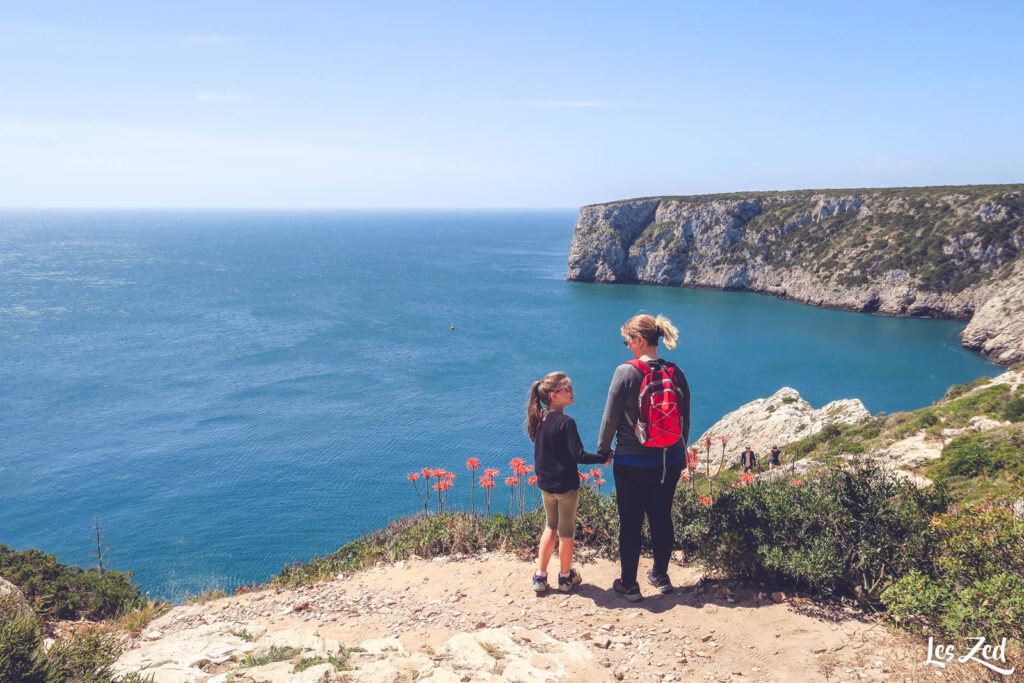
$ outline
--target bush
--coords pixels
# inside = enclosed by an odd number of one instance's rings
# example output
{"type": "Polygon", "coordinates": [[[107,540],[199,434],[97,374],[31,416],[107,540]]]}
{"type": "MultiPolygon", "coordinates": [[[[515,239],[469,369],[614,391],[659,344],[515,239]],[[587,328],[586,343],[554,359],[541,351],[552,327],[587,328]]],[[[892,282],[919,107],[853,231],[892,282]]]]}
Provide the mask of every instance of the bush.
{"type": "Polygon", "coordinates": [[[132,583],[132,574],[106,570],[101,577],[96,569],[85,570],[58,562],[56,557],[35,549],[18,552],[0,543],[0,574],[19,587],[39,617],[49,620],[86,618],[93,621],[114,618],[126,611],[144,606],[147,601],[140,594],[140,588],[132,583]]]}
{"type": "Polygon", "coordinates": [[[936,516],[932,523],[937,542],[931,562],[903,577],[883,593],[882,598],[888,608],[890,617],[900,625],[913,631],[927,628],[953,638],[985,636],[993,641],[1005,637],[1021,642],[1024,638],[1024,547],[1024,525],[1016,521],[1009,510],[990,505],[983,504],[965,508],[955,513],[936,516]]]}
{"type": "Polygon", "coordinates": [[[944,446],[941,459],[928,467],[932,476],[945,477],[959,476],[970,477],[991,477],[1002,470],[1014,477],[1024,477],[1024,425],[1012,425],[979,433],[967,434],[954,439],[944,446]]]}
{"type": "MultiPolygon", "coordinates": [[[[42,649],[40,627],[35,616],[17,611],[11,602],[0,601],[0,683],[112,683],[114,679],[111,667],[122,651],[116,635],[101,627],[88,627],[80,629],[70,637],[57,640],[47,651],[42,649]]],[[[137,673],[117,678],[122,683],[142,683],[143,679],[137,673]]]]}
{"type": "Polygon", "coordinates": [[[31,682],[44,680],[43,668],[37,658],[41,642],[41,635],[38,623],[32,616],[15,609],[13,599],[0,599],[0,683],[14,683],[22,681],[31,682]]]}
{"type": "Polygon", "coordinates": [[[966,424],[971,417],[979,415],[987,415],[993,417],[1000,417],[1012,397],[1009,384],[999,384],[974,391],[966,395],[931,409],[940,413],[952,425],[966,424]]]}
{"type": "Polygon", "coordinates": [[[822,476],[802,487],[782,480],[727,490],[703,511],[703,531],[695,540],[698,560],[707,567],[750,579],[788,583],[823,593],[837,592],[855,597],[866,605],[877,607],[879,594],[893,579],[928,561],[933,533],[927,518],[948,505],[946,489],[941,485],[925,491],[895,479],[889,472],[871,462],[860,462],[853,469],[831,468],[822,476]]]}
{"type": "Polygon", "coordinates": [[[1002,416],[1005,420],[1012,422],[1018,422],[1024,420],[1024,396],[1018,396],[1009,401],[1004,408],[1002,416]]]}

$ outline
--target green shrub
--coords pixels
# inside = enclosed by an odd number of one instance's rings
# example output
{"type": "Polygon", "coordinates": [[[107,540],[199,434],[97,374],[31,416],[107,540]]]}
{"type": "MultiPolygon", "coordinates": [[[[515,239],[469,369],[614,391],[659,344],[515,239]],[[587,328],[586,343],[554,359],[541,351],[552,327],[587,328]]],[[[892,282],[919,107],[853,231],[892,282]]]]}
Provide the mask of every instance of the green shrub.
{"type": "Polygon", "coordinates": [[[985,636],[994,640],[1005,637],[1021,642],[1024,637],[1024,527],[1007,509],[985,504],[965,508],[954,513],[936,516],[932,523],[936,538],[936,547],[929,563],[901,578],[881,595],[891,618],[906,629],[917,630],[927,628],[953,638],[985,636]]]}
{"type": "Polygon", "coordinates": [[[35,618],[30,615],[22,613],[15,609],[13,599],[0,600],[0,683],[14,683],[24,681],[28,683],[44,680],[44,671],[41,663],[37,657],[41,642],[41,635],[38,623],[35,618]]]}
{"type": "Polygon", "coordinates": [[[978,387],[991,381],[990,377],[981,377],[972,381],[950,387],[943,397],[942,401],[947,401],[952,400],[978,387]]]}
{"type": "Polygon", "coordinates": [[[46,681],[77,681],[92,683],[102,681],[111,681],[113,677],[112,666],[122,651],[117,636],[102,627],[87,627],[78,630],[71,638],[58,639],[45,654],[46,681]]]}
{"type": "Polygon", "coordinates": [[[946,477],[958,476],[969,477],[991,477],[1000,472],[1005,472],[1015,478],[1024,476],[1024,425],[1017,424],[982,432],[963,435],[952,440],[943,447],[941,459],[929,466],[928,471],[931,476],[946,477]]]}
{"type": "Polygon", "coordinates": [[[829,450],[829,455],[854,454],[859,454],[864,452],[865,448],[863,444],[857,441],[839,441],[832,445],[829,450]]]}
{"type": "MultiPolygon", "coordinates": [[[[0,601],[0,683],[113,683],[112,665],[121,653],[120,641],[112,632],[102,627],[88,627],[80,629],[68,638],[59,639],[47,650],[42,650],[40,627],[35,616],[19,612],[13,608],[13,603],[0,601]]],[[[117,678],[122,683],[141,683],[145,680],[137,673],[117,678]]]]}
{"type": "Polygon", "coordinates": [[[951,426],[966,424],[971,417],[979,415],[986,415],[992,417],[1000,417],[1012,397],[1009,384],[999,384],[974,391],[966,395],[931,409],[936,411],[946,418],[951,426]]]}
{"type": "Polygon", "coordinates": [[[853,596],[868,605],[877,606],[879,593],[895,577],[906,573],[928,559],[932,542],[928,516],[948,506],[947,492],[942,485],[924,491],[894,478],[890,473],[872,462],[859,462],[851,469],[832,467],[819,478],[801,486],[782,480],[726,490],[704,513],[703,534],[695,539],[698,560],[709,568],[745,578],[786,582],[825,593],[837,592],[853,596]]]}
{"type": "Polygon", "coordinates": [[[1024,420],[1024,397],[1019,396],[1010,400],[1004,407],[1002,417],[1006,420],[1012,422],[1018,422],[1024,420]]]}
{"type": "Polygon", "coordinates": [[[48,620],[85,618],[91,620],[101,620],[113,618],[128,610],[143,607],[147,601],[140,594],[140,588],[132,583],[132,574],[107,570],[101,577],[96,569],[84,569],[60,563],[55,556],[34,549],[18,552],[0,543],[0,574],[19,587],[38,615],[48,620]]]}
{"type": "Polygon", "coordinates": [[[251,653],[238,660],[238,664],[240,668],[246,668],[260,666],[270,663],[281,661],[285,661],[297,657],[302,651],[294,647],[280,646],[273,646],[270,649],[256,653],[251,653]]]}

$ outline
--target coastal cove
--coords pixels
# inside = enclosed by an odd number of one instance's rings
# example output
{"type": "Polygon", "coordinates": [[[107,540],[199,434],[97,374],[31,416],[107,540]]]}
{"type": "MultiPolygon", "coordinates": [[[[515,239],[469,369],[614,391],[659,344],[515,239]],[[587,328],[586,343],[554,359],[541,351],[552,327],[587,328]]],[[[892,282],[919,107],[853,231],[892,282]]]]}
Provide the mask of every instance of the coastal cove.
{"type": "Polygon", "coordinates": [[[18,548],[38,547],[76,565],[90,566],[89,525],[97,515],[105,526],[108,567],[130,570],[155,598],[264,581],[285,563],[332,551],[350,539],[420,507],[404,475],[422,467],[443,467],[458,473],[455,507],[469,506],[466,457],[506,471],[509,459],[533,452],[520,426],[528,382],[556,368],[570,373],[578,395],[571,413],[592,449],[611,372],[624,358],[617,327],[638,310],[669,315],[681,330],[680,348],[665,355],[684,368],[694,394],[694,437],[731,410],[788,385],[814,405],[855,396],[873,413],[915,409],[937,400],[948,386],[1001,370],[958,342],[963,322],[891,318],[818,308],[752,293],[565,282],[575,212],[48,212],[0,213],[0,478],[0,542],[18,548]]]}

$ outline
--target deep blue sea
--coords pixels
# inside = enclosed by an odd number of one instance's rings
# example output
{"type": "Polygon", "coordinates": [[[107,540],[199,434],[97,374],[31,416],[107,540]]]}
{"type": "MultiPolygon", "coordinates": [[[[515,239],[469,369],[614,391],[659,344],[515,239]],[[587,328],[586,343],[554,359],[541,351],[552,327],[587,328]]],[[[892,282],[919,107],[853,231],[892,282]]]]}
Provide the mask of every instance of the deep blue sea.
{"type": "Polygon", "coordinates": [[[741,404],[791,385],[816,406],[838,398],[859,397],[873,413],[926,406],[954,384],[999,370],[958,345],[958,322],[888,318],[815,308],[764,296],[671,288],[567,283],[564,275],[576,212],[9,212],[0,213],[0,542],[18,549],[40,548],[71,564],[92,565],[91,523],[98,516],[105,534],[107,567],[132,570],[144,589],[161,598],[264,581],[286,563],[333,551],[351,538],[421,508],[405,475],[426,465],[458,472],[451,499],[468,508],[467,457],[507,471],[510,458],[533,456],[522,426],[528,384],[551,370],[567,371],[575,383],[577,404],[570,409],[589,449],[594,447],[608,382],[617,364],[629,358],[617,330],[637,311],[667,314],[681,330],[680,347],[664,355],[684,368],[693,393],[693,437],[741,404]]]}

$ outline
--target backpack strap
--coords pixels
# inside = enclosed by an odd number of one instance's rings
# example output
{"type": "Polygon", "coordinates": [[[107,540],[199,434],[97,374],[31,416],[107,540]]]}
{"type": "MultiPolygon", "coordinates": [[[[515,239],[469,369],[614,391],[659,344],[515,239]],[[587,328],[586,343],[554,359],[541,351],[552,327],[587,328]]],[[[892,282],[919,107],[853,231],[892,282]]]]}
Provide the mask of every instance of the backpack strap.
{"type": "MultiPolygon", "coordinates": [[[[641,378],[646,377],[646,375],[650,373],[650,369],[648,365],[642,361],[635,359],[633,360],[627,361],[623,364],[629,365],[635,369],[641,374],[641,378]]],[[[629,417],[628,413],[624,411],[623,414],[631,428],[635,427],[635,422],[629,417]]]]}
{"type": "Polygon", "coordinates": [[[651,368],[647,364],[640,360],[634,359],[635,360],[626,361],[626,364],[630,365],[640,372],[642,376],[645,376],[651,372],[651,368]]]}

